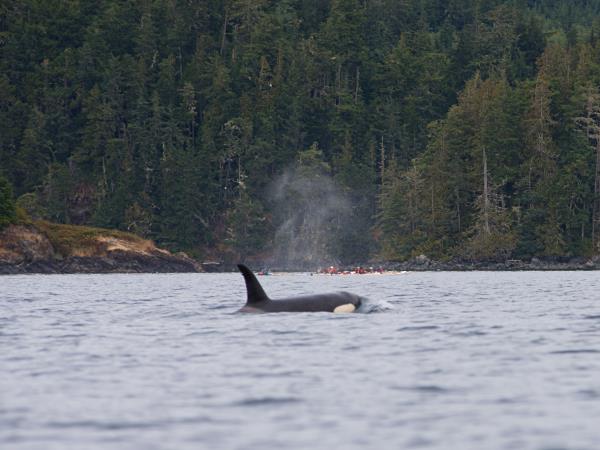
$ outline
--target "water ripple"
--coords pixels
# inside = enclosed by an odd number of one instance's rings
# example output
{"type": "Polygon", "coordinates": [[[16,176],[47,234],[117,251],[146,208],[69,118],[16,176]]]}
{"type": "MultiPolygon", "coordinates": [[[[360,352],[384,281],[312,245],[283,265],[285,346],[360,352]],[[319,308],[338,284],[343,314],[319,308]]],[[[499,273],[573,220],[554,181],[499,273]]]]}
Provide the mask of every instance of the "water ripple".
{"type": "Polygon", "coordinates": [[[551,354],[595,354],[600,353],[600,350],[594,349],[569,349],[565,350],[560,350],[549,352],[551,354]]]}
{"type": "Polygon", "coordinates": [[[252,407],[257,406],[271,406],[284,405],[292,403],[299,403],[303,400],[297,398],[289,397],[265,397],[263,398],[253,398],[241,400],[236,402],[232,403],[232,406],[252,407]]]}
{"type": "Polygon", "coordinates": [[[244,282],[238,274],[7,276],[0,278],[0,448],[13,450],[114,449],[252,449],[269,450],[397,448],[456,449],[528,449],[561,448],[595,450],[598,442],[597,419],[600,415],[600,336],[597,294],[600,290],[600,279],[595,272],[439,273],[368,277],[309,277],[304,274],[288,274],[260,280],[274,298],[291,293],[329,292],[343,289],[370,297],[359,310],[378,314],[339,315],[321,314],[283,314],[245,315],[236,313],[245,300],[244,282]]]}
{"type": "Polygon", "coordinates": [[[405,327],[400,328],[396,331],[402,332],[407,331],[421,331],[436,330],[440,328],[437,326],[407,326],[405,327]]]}

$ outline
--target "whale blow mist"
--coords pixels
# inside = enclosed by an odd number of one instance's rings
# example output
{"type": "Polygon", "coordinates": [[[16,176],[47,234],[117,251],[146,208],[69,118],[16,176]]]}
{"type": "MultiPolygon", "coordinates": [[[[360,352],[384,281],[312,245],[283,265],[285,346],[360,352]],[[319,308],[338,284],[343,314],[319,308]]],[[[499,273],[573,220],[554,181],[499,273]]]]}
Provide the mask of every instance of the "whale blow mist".
{"type": "Polygon", "coordinates": [[[335,183],[331,176],[315,171],[310,171],[294,168],[288,170],[273,182],[270,191],[270,199],[273,205],[274,219],[277,226],[274,238],[273,264],[285,268],[294,268],[311,269],[335,261],[333,249],[336,243],[339,232],[349,223],[352,210],[349,198],[342,188],[335,183]]]}

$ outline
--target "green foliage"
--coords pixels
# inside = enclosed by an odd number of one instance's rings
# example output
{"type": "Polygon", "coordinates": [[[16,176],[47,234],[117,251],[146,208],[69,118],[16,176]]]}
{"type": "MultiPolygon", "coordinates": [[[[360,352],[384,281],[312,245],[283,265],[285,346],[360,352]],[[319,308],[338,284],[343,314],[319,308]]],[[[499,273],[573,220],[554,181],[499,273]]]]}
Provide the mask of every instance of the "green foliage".
{"type": "Polygon", "coordinates": [[[309,148],[298,153],[297,162],[301,175],[310,176],[326,176],[330,171],[330,166],[327,162],[323,161],[323,152],[319,149],[318,145],[315,141],[309,148]]]}
{"type": "Polygon", "coordinates": [[[41,204],[40,199],[38,195],[34,193],[28,193],[20,196],[16,201],[16,207],[19,209],[30,218],[34,220],[38,220],[42,219],[47,216],[47,211],[41,204]]]}
{"type": "Polygon", "coordinates": [[[98,245],[98,238],[112,238],[124,241],[143,249],[149,242],[135,235],[117,230],[111,230],[93,227],[79,226],[59,224],[45,221],[35,221],[33,225],[47,236],[55,249],[64,257],[72,256],[74,254],[89,252],[93,254],[98,245]]]}
{"type": "Polygon", "coordinates": [[[16,220],[17,216],[12,192],[12,188],[10,184],[7,179],[0,175],[0,230],[12,223],[16,220]]]}
{"type": "Polygon", "coordinates": [[[512,228],[512,223],[510,215],[506,209],[493,198],[488,200],[488,204],[486,207],[484,193],[475,201],[477,217],[473,225],[467,234],[469,236],[460,254],[470,260],[497,261],[503,261],[511,257],[516,245],[516,235],[512,228]]]}
{"type": "Polygon", "coordinates": [[[12,186],[22,208],[34,218],[131,230],[172,248],[202,254],[211,249],[230,248],[239,255],[265,255],[272,251],[276,230],[290,211],[266,200],[272,183],[294,166],[302,177],[336,186],[353,220],[334,218],[323,227],[336,229],[336,238],[327,240],[327,253],[343,261],[367,259],[376,252],[397,260],[425,253],[437,257],[495,258],[592,254],[600,243],[600,174],[596,135],[600,126],[600,102],[594,89],[600,82],[600,1],[533,0],[526,2],[498,0],[315,1],[218,0],[189,2],[156,0],[148,2],[53,0],[17,0],[0,7],[0,168],[12,186]]]}
{"type": "Polygon", "coordinates": [[[238,259],[244,259],[256,253],[257,249],[264,248],[272,232],[269,226],[262,204],[257,201],[252,199],[243,189],[240,195],[234,202],[227,215],[227,235],[225,242],[230,246],[237,256],[238,259]]]}

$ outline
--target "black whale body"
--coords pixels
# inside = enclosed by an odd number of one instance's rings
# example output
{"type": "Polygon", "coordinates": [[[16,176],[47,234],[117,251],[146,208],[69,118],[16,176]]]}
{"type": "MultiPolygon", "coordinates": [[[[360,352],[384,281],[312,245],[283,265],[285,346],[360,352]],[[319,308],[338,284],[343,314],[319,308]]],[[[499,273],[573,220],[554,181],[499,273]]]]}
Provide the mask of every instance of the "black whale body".
{"type": "Polygon", "coordinates": [[[238,267],[244,278],[247,291],[247,302],[245,306],[240,309],[240,312],[353,312],[360,307],[362,300],[360,296],[347,292],[341,292],[301,296],[273,300],[268,297],[260,284],[251,270],[244,265],[239,264],[238,267]]]}

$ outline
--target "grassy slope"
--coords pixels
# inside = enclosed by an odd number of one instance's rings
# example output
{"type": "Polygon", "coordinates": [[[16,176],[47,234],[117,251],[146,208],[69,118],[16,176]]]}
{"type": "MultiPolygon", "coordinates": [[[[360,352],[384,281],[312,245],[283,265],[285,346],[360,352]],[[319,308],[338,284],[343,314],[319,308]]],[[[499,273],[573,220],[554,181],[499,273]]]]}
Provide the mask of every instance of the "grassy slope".
{"type": "Polygon", "coordinates": [[[64,257],[70,256],[74,254],[93,254],[100,250],[102,245],[99,239],[111,238],[126,242],[133,247],[138,247],[141,249],[146,249],[150,246],[154,246],[149,241],[130,233],[114,230],[82,226],[58,224],[45,221],[35,221],[31,224],[46,235],[52,244],[56,251],[64,257]]]}

